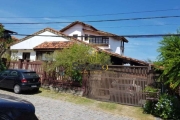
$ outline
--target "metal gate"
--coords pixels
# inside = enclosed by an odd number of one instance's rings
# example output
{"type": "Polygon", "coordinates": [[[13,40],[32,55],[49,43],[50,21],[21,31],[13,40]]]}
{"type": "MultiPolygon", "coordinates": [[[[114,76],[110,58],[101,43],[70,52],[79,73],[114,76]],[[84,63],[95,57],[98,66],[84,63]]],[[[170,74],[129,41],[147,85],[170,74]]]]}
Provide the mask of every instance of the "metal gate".
{"type": "Polygon", "coordinates": [[[152,74],[150,74],[150,71],[148,66],[109,66],[108,70],[106,71],[91,71],[90,74],[89,78],[87,81],[86,87],[87,91],[87,97],[103,101],[109,101],[117,103],[131,105],[136,106],[140,106],[144,103],[145,99],[144,89],[146,85],[153,82],[152,78],[152,74]]]}

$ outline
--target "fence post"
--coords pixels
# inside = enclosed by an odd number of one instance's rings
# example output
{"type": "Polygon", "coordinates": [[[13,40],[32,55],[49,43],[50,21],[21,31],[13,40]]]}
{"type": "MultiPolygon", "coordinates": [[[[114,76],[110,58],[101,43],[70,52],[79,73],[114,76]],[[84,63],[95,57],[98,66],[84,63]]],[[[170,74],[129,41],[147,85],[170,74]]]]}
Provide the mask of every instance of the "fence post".
{"type": "Polygon", "coordinates": [[[22,63],[24,60],[23,59],[19,59],[18,65],[18,69],[22,69],[22,63]]]}
{"type": "Polygon", "coordinates": [[[26,60],[24,61],[25,63],[25,69],[28,69],[28,64],[30,60],[26,60]]]}

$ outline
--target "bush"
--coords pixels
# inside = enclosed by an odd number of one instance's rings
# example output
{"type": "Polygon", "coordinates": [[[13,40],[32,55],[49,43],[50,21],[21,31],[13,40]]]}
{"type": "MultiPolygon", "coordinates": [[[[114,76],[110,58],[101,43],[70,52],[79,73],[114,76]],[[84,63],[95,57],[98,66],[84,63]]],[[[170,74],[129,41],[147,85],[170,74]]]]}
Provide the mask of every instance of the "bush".
{"type": "Polygon", "coordinates": [[[158,89],[150,86],[146,86],[144,91],[147,92],[158,92],[160,90],[158,89]]]}
{"type": "Polygon", "coordinates": [[[180,104],[179,100],[174,96],[171,96],[166,94],[162,94],[164,95],[161,95],[159,100],[155,106],[154,109],[154,115],[157,116],[158,116],[164,119],[180,119],[179,109],[178,111],[179,107],[180,109],[179,104],[180,104]]]}
{"type": "Polygon", "coordinates": [[[6,69],[6,67],[3,62],[4,61],[0,60],[0,72],[6,69]]]}
{"type": "Polygon", "coordinates": [[[154,110],[155,104],[158,102],[150,101],[149,100],[147,101],[146,102],[143,106],[143,113],[152,114],[154,113],[154,110]]]}
{"type": "Polygon", "coordinates": [[[154,115],[160,117],[164,119],[180,119],[180,110],[179,112],[180,106],[180,102],[177,98],[177,97],[166,94],[162,94],[164,95],[161,95],[159,100],[157,101],[159,102],[151,101],[146,101],[146,102],[143,107],[143,112],[145,113],[154,115]]]}

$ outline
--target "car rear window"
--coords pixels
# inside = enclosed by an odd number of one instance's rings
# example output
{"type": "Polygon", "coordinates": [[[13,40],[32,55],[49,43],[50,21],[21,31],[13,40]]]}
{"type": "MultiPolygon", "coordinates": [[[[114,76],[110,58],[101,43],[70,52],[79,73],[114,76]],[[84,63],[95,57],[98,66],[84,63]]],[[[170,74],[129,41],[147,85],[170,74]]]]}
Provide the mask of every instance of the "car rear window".
{"type": "Polygon", "coordinates": [[[23,72],[23,74],[25,78],[32,77],[39,77],[37,73],[35,72],[23,72]]]}

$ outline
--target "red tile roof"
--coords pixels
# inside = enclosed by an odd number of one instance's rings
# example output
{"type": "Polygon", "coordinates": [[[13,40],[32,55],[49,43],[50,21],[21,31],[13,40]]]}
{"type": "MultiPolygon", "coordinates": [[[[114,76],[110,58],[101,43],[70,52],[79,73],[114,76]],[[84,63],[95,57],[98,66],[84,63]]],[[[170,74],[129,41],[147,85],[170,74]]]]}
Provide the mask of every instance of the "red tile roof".
{"type": "Polygon", "coordinates": [[[60,32],[63,32],[73,26],[77,24],[80,24],[86,27],[88,27],[94,30],[98,30],[96,28],[92,26],[79,21],[74,21],[76,22],[73,22],[67,26],[60,30],[60,32]]]}
{"type": "Polygon", "coordinates": [[[15,42],[19,41],[19,39],[13,36],[11,36],[12,40],[17,41],[15,42]]]}
{"type": "MultiPolygon", "coordinates": [[[[64,28],[59,31],[62,32],[63,32],[68,29],[77,24],[80,24],[86,27],[88,27],[92,29],[91,31],[96,33],[105,35],[114,37],[115,38],[118,40],[121,40],[125,42],[129,42],[128,41],[125,37],[121,36],[106,32],[102,31],[99,30],[92,26],[79,21],[76,21],[70,24],[64,28]]],[[[88,29],[83,29],[86,30],[88,29]]]]}
{"type": "Polygon", "coordinates": [[[45,42],[33,48],[37,50],[38,49],[55,49],[68,48],[74,44],[74,42],[66,41],[53,41],[49,42],[45,42]]]}

